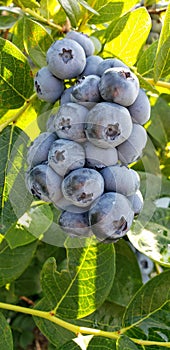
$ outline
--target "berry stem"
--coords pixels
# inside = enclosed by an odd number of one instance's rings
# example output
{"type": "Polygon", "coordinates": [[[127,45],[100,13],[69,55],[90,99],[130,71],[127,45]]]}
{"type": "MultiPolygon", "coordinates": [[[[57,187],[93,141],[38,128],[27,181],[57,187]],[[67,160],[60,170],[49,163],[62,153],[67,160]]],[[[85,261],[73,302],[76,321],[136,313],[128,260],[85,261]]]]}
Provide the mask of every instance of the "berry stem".
{"type": "Polygon", "coordinates": [[[0,125],[0,132],[2,132],[4,128],[8,126],[11,123],[17,122],[16,121],[28,108],[37,97],[37,95],[35,92],[24,104],[15,115],[14,115],[10,118],[0,125]]]}
{"type": "Polygon", "coordinates": [[[28,8],[22,8],[22,11],[26,14],[28,14],[32,16],[41,22],[46,24],[51,27],[58,30],[58,31],[63,32],[63,28],[59,25],[53,22],[52,21],[45,18],[34,11],[28,8]]]}
{"type": "Polygon", "coordinates": [[[170,89],[170,83],[162,81],[159,81],[155,82],[154,79],[149,78],[145,78],[145,80],[149,83],[154,86],[159,86],[165,88],[170,89]]]}
{"type": "MultiPolygon", "coordinates": [[[[1,302],[0,303],[0,309],[4,309],[27,314],[34,316],[43,318],[48,320],[68,330],[73,333],[77,336],[79,334],[86,334],[96,336],[100,336],[108,338],[118,340],[121,335],[124,332],[118,331],[112,332],[102,331],[102,330],[85,327],[77,326],[56,317],[53,312],[49,311],[42,311],[30,308],[28,308],[16,305],[9,304],[1,302]]],[[[156,345],[157,346],[161,346],[165,348],[170,348],[170,342],[163,342],[151,341],[133,338],[129,338],[135,343],[141,345],[147,346],[151,345],[152,346],[156,345]]]]}

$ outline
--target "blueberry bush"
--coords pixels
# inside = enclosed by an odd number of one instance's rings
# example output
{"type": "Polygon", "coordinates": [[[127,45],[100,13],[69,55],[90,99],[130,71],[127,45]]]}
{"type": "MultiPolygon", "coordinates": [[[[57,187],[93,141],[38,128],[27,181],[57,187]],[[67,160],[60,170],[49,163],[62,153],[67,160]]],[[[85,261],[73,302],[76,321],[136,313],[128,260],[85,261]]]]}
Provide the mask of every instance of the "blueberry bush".
{"type": "Polygon", "coordinates": [[[170,348],[170,132],[170,1],[136,0],[123,1],[105,0],[32,0],[0,1],[0,149],[1,155],[0,172],[0,350],[66,350],[123,349],[142,350],[170,348]]]}

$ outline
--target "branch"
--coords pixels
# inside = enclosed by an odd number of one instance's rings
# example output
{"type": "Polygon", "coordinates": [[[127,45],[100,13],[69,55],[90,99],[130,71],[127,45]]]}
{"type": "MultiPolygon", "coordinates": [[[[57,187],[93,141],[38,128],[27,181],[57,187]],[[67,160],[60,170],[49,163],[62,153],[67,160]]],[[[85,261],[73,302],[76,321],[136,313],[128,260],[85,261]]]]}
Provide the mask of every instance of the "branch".
{"type": "MultiPolygon", "coordinates": [[[[16,312],[19,312],[46,319],[68,330],[73,333],[77,336],[79,334],[86,334],[96,336],[100,336],[108,338],[117,340],[121,335],[121,330],[114,332],[110,332],[104,331],[97,329],[90,328],[78,326],[62,320],[56,317],[53,312],[49,311],[49,312],[23,307],[16,305],[8,304],[1,302],[0,303],[0,309],[4,309],[9,310],[16,312]]],[[[139,339],[134,338],[130,338],[133,342],[140,345],[144,345],[161,346],[165,348],[170,348],[170,342],[164,342],[150,341],[139,339]]]]}
{"type": "Polygon", "coordinates": [[[10,118],[2,124],[0,126],[0,132],[2,132],[4,128],[8,126],[10,123],[15,122],[16,122],[19,117],[25,112],[35,99],[37,96],[37,95],[35,92],[24,104],[15,115],[10,118]]]}
{"type": "Polygon", "coordinates": [[[154,79],[149,78],[145,78],[145,80],[149,83],[154,86],[159,86],[165,88],[170,89],[170,83],[162,81],[159,81],[155,82],[154,79]]]}
{"type": "Polygon", "coordinates": [[[59,32],[63,32],[63,30],[62,26],[59,25],[50,20],[49,20],[38,14],[34,11],[28,8],[22,8],[22,11],[26,14],[28,14],[32,16],[41,22],[53,28],[58,30],[59,32]]]}

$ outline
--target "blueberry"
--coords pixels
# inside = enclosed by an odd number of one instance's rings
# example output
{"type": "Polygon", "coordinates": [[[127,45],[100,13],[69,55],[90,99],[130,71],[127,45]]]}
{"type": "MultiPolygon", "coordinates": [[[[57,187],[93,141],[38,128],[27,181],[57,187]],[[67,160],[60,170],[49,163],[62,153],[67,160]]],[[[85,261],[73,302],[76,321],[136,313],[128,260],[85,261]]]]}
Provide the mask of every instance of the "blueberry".
{"type": "Polygon", "coordinates": [[[95,105],[89,112],[87,116],[86,129],[86,134],[89,141],[99,147],[104,148],[112,148],[117,146],[126,140],[130,136],[132,129],[132,123],[130,115],[127,108],[114,103],[102,102],[95,105]]]}
{"type": "Polygon", "coordinates": [[[55,116],[54,123],[56,132],[58,136],[58,137],[66,139],[74,140],[78,142],[84,142],[86,139],[85,130],[84,132],[85,127],[85,123],[87,118],[88,109],[85,107],[75,103],[68,103],[61,105],[55,116]]]}
{"type": "Polygon", "coordinates": [[[65,175],[70,171],[84,166],[85,162],[85,153],[84,149],[81,145],[74,141],[63,139],[57,139],[51,146],[48,156],[48,162],[52,169],[61,176],[65,175]]]}
{"type": "Polygon", "coordinates": [[[64,90],[64,85],[63,81],[57,78],[51,73],[47,67],[43,67],[37,72],[35,77],[34,80],[34,87],[37,94],[38,98],[47,102],[53,103],[57,101],[60,97],[64,90]]]}
{"type": "Polygon", "coordinates": [[[63,211],[60,216],[58,222],[64,232],[68,233],[71,237],[88,237],[92,235],[92,232],[90,228],[88,216],[88,213],[74,213],[67,211],[63,211]]]}
{"type": "Polygon", "coordinates": [[[85,68],[81,74],[81,76],[95,75],[99,75],[97,73],[98,66],[103,60],[100,56],[96,55],[91,55],[93,56],[88,56],[86,60],[86,64],[85,68]]]}
{"type": "Polygon", "coordinates": [[[41,164],[36,166],[30,170],[26,173],[26,185],[30,193],[39,199],[48,202],[56,202],[61,198],[62,198],[61,186],[62,178],[51,169],[48,165],[49,164],[41,164]]]}
{"type": "Polygon", "coordinates": [[[118,157],[121,162],[125,164],[129,164],[139,159],[142,155],[143,150],[145,147],[147,140],[147,133],[143,126],[139,124],[133,124],[133,128],[131,134],[127,140],[117,147],[118,153],[118,157]]]}
{"type": "Polygon", "coordinates": [[[85,142],[83,146],[84,146],[85,152],[86,162],[87,166],[93,168],[100,169],[104,167],[116,164],[118,161],[118,157],[116,148],[112,148],[102,149],[98,147],[90,142],[86,141],[88,142],[85,142]]]}
{"type": "Polygon", "coordinates": [[[84,50],[76,41],[67,38],[63,38],[65,39],[58,40],[53,43],[50,47],[47,52],[47,61],[48,67],[52,74],[58,78],[61,79],[70,79],[76,77],[80,75],[84,69],[86,64],[86,58],[84,50]]]}
{"type": "Polygon", "coordinates": [[[139,189],[132,195],[128,196],[128,200],[131,202],[134,213],[135,216],[139,215],[143,208],[143,198],[142,194],[139,189]]]}
{"type": "Polygon", "coordinates": [[[140,184],[140,179],[138,173],[134,170],[125,166],[122,166],[118,164],[119,165],[110,166],[106,167],[100,171],[100,172],[104,179],[105,189],[105,191],[110,192],[117,192],[127,196],[134,194],[139,188],[140,184]]]}
{"type": "Polygon", "coordinates": [[[126,65],[120,60],[116,58],[107,58],[109,59],[105,59],[97,66],[97,70],[96,74],[100,76],[102,76],[105,71],[110,68],[118,67],[122,67],[127,68],[129,67],[126,65]]]}
{"type": "Polygon", "coordinates": [[[43,162],[48,160],[48,153],[50,148],[53,143],[57,138],[57,137],[56,133],[47,132],[43,132],[35,139],[29,148],[27,154],[27,162],[30,168],[43,162]]]}
{"type": "Polygon", "coordinates": [[[96,205],[95,203],[89,211],[89,221],[91,225],[91,229],[96,236],[98,240],[102,241],[105,243],[110,243],[115,242],[124,236],[130,228],[132,224],[134,216],[131,206],[127,198],[123,195],[119,193],[109,192],[103,194],[100,198],[96,200],[96,205]]]}
{"type": "Polygon", "coordinates": [[[154,265],[152,260],[142,253],[141,254],[138,250],[136,254],[140,269],[142,273],[149,275],[153,270],[154,265]]]}
{"type": "Polygon", "coordinates": [[[71,171],[64,179],[62,183],[62,188],[63,194],[66,199],[71,201],[73,204],[81,207],[85,207],[89,206],[92,202],[102,194],[104,190],[104,181],[102,177],[96,170],[85,168],[82,168],[71,171]]]}
{"type": "Polygon", "coordinates": [[[69,102],[72,102],[71,98],[71,94],[73,90],[74,86],[72,86],[70,87],[65,89],[62,95],[61,96],[60,101],[60,105],[62,105],[69,102]]]}
{"type": "MultiPolygon", "coordinates": [[[[79,103],[85,106],[89,106],[88,102],[95,102],[95,104],[101,100],[101,96],[100,95],[98,86],[100,79],[97,75],[88,75],[90,76],[80,78],[78,82],[73,88],[73,89],[71,93],[71,98],[73,102],[79,103]]],[[[93,107],[94,103],[90,104],[90,108],[93,107]]]]}
{"type": "Polygon", "coordinates": [[[93,43],[89,37],[85,34],[81,32],[71,31],[70,31],[66,34],[66,38],[74,40],[81,45],[85,52],[86,56],[89,56],[94,54],[95,48],[93,43]]]}
{"type": "Polygon", "coordinates": [[[128,109],[132,118],[132,121],[135,123],[141,124],[142,125],[146,123],[149,119],[150,117],[150,113],[151,109],[149,100],[144,90],[142,89],[140,89],[137,97],[133,104],[128,107],[128,109]]]}
{"type": "Polygon", "coordinates": [[[55,128],[54,124],[55,112],[54,114],[52,109],[52,112],[49,117],[46,123],[46,130],[51,133],[55,133],[55,128]]]}
{"type": "Polygon", "coordinates": [[[139,92],[139,82],[137,76],[133,73],[128,68],[116,67],[115,68],[111,68],[106,70],[101,77],[101,79],[99,83],[99,90],[101,95],[104,100],[117,103],[121,105],[126,107],[132,104],[135,100],[136,99],[139,92]]]}

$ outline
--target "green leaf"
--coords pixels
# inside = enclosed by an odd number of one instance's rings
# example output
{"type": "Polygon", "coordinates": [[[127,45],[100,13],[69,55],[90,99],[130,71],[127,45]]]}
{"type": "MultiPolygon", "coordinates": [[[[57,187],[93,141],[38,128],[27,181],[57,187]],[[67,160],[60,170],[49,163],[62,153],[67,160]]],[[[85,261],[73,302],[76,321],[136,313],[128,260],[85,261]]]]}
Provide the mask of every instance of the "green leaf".
{"type": "Polygon", "coordinates": [[[6,232],[6,230],[10,227],[13,222],[16,222],[16,216],[14,211],[11,205],[9,198],[7,183],[7,171],[9,164],[9,159],[13,145],[14,145],[20,134],[20,129],[19,129],[15,127],[6,127],[1,134],[0,141],[1,162],[0,163],[0,219],[0,226],[1,232],[6,232]]]}
{"type": "Polygon", "coordinates": [[[116,256],[116,272],[114,281],[109,295],[107,298],[108,301],[116,303],[122,306],[127,306],[127,305],[133,296],[142,285],[141,275],[138,263],[135,255],[132,250],[129,246],[124,240],[120,240],[115,244],[116,256]]]}
{"type": "Polygon", "coordinates": [[[170,271],[166,271],[151,279],[142,287],[131,301],[126,310],[124,315],[123,326],[127,328],[126,335],[136,337],[142,332],[144,337],[147,337],[147,340],[156,340],[164,342],[170,341],[170,325],[169,321],[170,305],[169,298],[170,300],[170,291],[169,287],[170,283],[170,271]]]}
{"type": "Polygon", "coordinates": [[[117,340],[116,345],[117,345],[116,350],[137,350],[138,348],[135,344],[135,343],[131,341],[128,337],[123,335],[124,336],[122,336],[117,340]]]}
{"type": "Polygon", "coordinates": [[[165,148],[170,138],[170,128],[167,127],[167,125],[170,125],[170,119],[169,106],[168,104],[163,98],[159,97],[154,105],[151,110],[151,118],[149,122],[149,127],[148,125],[147,131],[152,137],[152,138],[158,142],[159,146],[163,149],[165,148]]]}
{"type": "Polygon", "coordinates": [[[34,242],[22,247],[18,247],[12,250],[10,248],[5,240],[4,239],[0,245],[0,286],[2,286],[13,281],[20,276],[30,263],[31,260],[35,252],[37,244],[37,242],[34,242]]]}
{"type": "Polygon", "coordinates": [[[151,19],[146,9],[144,8],[140,8],[126,14],[118,20],[114,20],[108,27],[106,31],[106,35],[105,35],[107,42],[104,48],[105,52],[110,52],[111,54],[116,56],[123,60],[128,66],[134,65],[137,59],[139,52],[141,48],[145,42],[149,33],[151,26],[151,19]]]}
{"type": "Polygon", "coordinates": [[[82,248],[68,249],[68,270],[62,270],[60,274],[56,269],[55,259],[49,258],[44,265],[41,278],[43,291],[45,296],[49,302],[49,307],[55,309],[55,311],[59,316],[72,319],[84,317],[96,310],[104,301],[110,291],[113,282],[115,270],[115,263],[114,245],[97,244],[82,248]]]}
{"type": "Polygon", "coordinates": [[[41,291],[40,278],[41,266],[38,264],[36,259],[33,259],[33,260],[19,278],[16,279],[13,283],[15,294],[15,295],[19,296],[23,295],[29,297],[32,295],[38,295],[41,291]]]}
{"type": "Polygon", "coordinates": [[[46,52],[53,42],[53,40],[44,26],[24,16],[24,17],[17,22],[13,29],[13,43],[19,47],[22,51],[25,50],[25,52],[29,55],[32,60],[38,67],[42,67],[46,65],[46,52]]]}
{"type": "Polygon", "coordinates": [[[135,223],[131,230],[128,233],[129,240],[130,240],[135,247],[137,249],[141,252],[146,255],[153,260],[164,266],[170,267],[170,230],[169,230],[165,227],[154,222],[149,222],[147,225],[143,226],[140,222],[139,220],[135,222],[135,223]]]}
{"type": "Polygon", "coordinates": [[[158,223],[158,224],[163,226],[169,230],[170,230],[170,208],[156,208],[156,209],[151,219],[152,222],[158,223]]]}
{"type": "Polygon", "coordinates": [[[77,25],[80,19],[81,15],[80,7],[77,1],[78,0],[58,0],[58,1],[66,13],[66,14],[70,20],[71,23],[73,27],[77,27],[77,25]]]}
{"type": "Polygon", "coordinates": [[[114,19],[117,18],[119,18],[122,12],[123,6],[123,2],[108,2],[98,10],[98,16],[96,15],[92,16],[88,22],[88,23],[93,24],[98,24],[107,22],[113,20],[113,12],[114,14],[114,19]]]}
{"type": "MultiPolygon", "coordinates": [[[[60,326],[52,322],[42,318],[38,317],[33,317],[35,322],[37,326],[40,330],[51,343],[58,348],[75,337],[75,334],[60,326]]],[[[47,299],[43,298],[36,304],[36,309],[44,311],[45,310],[49,309],[49,302],[47,299]]]]}
{"type": "Polygon", "coordinates": [[[36,239],[33,235],[29,233],[26,229],[17,223],[14,223],[6,233],[5,236],[6,241],[7,241],[10,248],[13,249],[17,247],[26,245],[30,243],[36,239]]]}
{"type": "Polygon", "coordinates": [[[39,3],[35,0],[15,0],[15,4],[20,7],[29,8],[34,9],[35,7],[35,9],[40,7],[39,3]]]}
{"type": "Polygon", "coordinates": [[[169,4],[165,14],[164,23],[160,36],[159,40],[158,45],[155,63],[154,66],[154,79],[156,83],[160,78],[165,76],[169,74],[170,72],[170,38],[169,34],[170,20],[170,4],[169,4]]]}
{"type": "Polygon", "coordinates": [[[0,313],[0,349],[3,350],[13,350],[13,341],[11,329],[7,321],[3,315],[4,314],[0,313]]]}
{"type": "Polygon", "coordinates": [[[31,75],[30,68],[26,58],[18,48],[13,44],[9,41],[0,38],[0,76],[1,80],[0,87],[0,106],[6,105],[4,106],[9,109],[21,107],[26,100],[32,95],[33,91],[33,79],[31,75]]]}
{"type": "Polygon", "coordinates": [[[141,54],[137,63],[137,69],[140,74],[140,75],[150,77],[152,78],[153,76],[154,63],[156,55],[158,43],[158,41],[156,41],[151,45],[141,54]]]}
{"type": "Polygon", "coordinates": [[[83,6],[82,7],[86,8],[86,9],[96,15],[99,15],[99,13],[85,1],[83,0],[78,0],[78,2],[81,3],[79,4],[83,6]]]}
{"type": "Polygon", "coordinates": [[[116,342],[115,340],[102,337],[98,336],[100,337],[93,337],[89,344],[88,349],[89,350],[94,350],[98,349],[103,350],[116,350],[116,342]]]}

